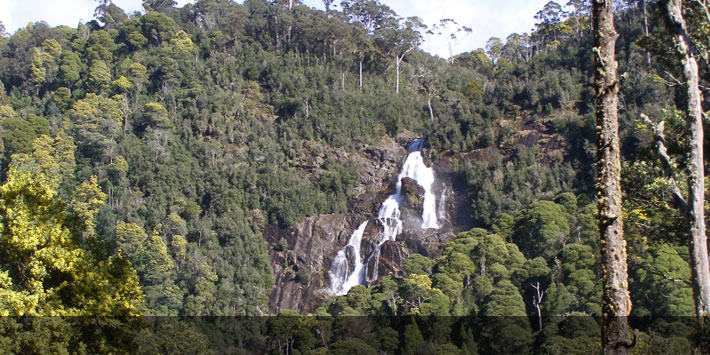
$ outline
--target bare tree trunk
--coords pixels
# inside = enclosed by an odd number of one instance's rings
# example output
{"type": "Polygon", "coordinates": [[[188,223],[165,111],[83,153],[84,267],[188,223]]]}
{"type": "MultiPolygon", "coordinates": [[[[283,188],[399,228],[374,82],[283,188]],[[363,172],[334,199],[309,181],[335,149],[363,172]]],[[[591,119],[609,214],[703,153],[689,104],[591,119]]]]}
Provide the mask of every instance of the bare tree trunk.
{"type": "MultiPolygon", "coordinates": [[[[646,4],[646,0],[640,0],[643,15],[644,23],[644,34],[647,38],[649,36],[648,23],[647,9],[646,4]]],[[[650,53],[647,49],[646,51],[646,55],[647,69],[650,70],[651,68],[651,58],[650,53]]]]}
{"type": "Polygon", "coordinates": [[[542,322],[541,313],[541,303],[543,299],[544,295],[544,290],[541,290],[539,283],[537,281],[535,285],[531,285],[536,291],[536,295],[533,295],[533,306],[536,308],[538,316],[538,323],[539,327],[538,330],[542,330],[542,326],[543,326],[542,322]]]}
{"type": "Polygon", "coordinates": [[[430,115],[430,120],[432,124],[434,120],[434,118],[433,111],[431,103],[431,94],[428,94],[428,100],[427,102],[430,115]]]}
{"type": "Polygon", "coordinates": [[[124,133],[127,129],[128,123],[128,117],[130,112],[129,103],[130,99],[127,94],[123,93],[125,94],[121,94],[122,98],[121,104],[121,108],[123,115],[123,129],[124,133]]]}
{"type": "Polygon", "coordinates": [[[615,44],[617,36],[613,21],[613,0],[593,0],[592,16],[594,39],[595,80],[597,135],[597,184],[599,223],[603,272],[602,317],[602,345],[604,354],[628,354],[631,346],[628,318],[631,310],[631,302],[628,290],[626,243],[623,237],[623,226],[621,210],[620,163],[620,146],[618,134],[618,84],[616,74],[618,64],[615,60],[615,44]]]}
{"type": "Polygon", "coordinates": [[[396,69],[396,93],[399,93],[399,69],[400,61],[401,63],[400,57],[396,57],[395,60],[396,61],[395,65],[396,69]]]}
{"type": "Polygon", "coordinates": [[[403,52],[400,56],[396,54],[395,55],[396,78],[396,93],[399,93],[399,90],[400,64],[407,53],[413,49],[414,48],[409,48],[403,52]]]}
{"type": "Polygon", "coordinates": [[[690,238],[689,242],[691,267],[693,279],[693,290],[697,316],[701,327],[706,329],[710,324],[710,273],[704,216],[704,195],[703,134],[702,119],[701,94],[699,87],[698,67],[682,13],[681,0],[665,0],[665,7],[668,27],[673,36],[676,53],[680,56],[687,98],[687,125],[689,158],[688,163],[688,203],[686,216],[689,224],[690,238]]]}
{"type": "Polygon", "coordinates": [[[362,89],[363,85],[363,80],[362,71],[363,61],[364,60],[360,59],[359,64],[359,88],[362,89]]]}
{"type": "Polygon", "coordinates": [[[326,59],[327,53],[327,39],[324,39],[323,42],[323,61],[325,64],[327,57],[326,59]]]}
{"type": "Polygon", "coordinates": [[[276,44],[276,49],[277,53],[281,53],[281,43],[279,35],[279,28],[278,19],[278,15],[274,15],[275,22],[274,29],[276,44]]]}
{"type": "Polygon", "coordinates": [[[655,127],[652,122],[645,114],[641,114],[641,118],[654,130],[654,139],[656,142],[657,149],[663,170],[663,173],[666,179],[674,199],[677,205],[685,215],[687,212],[687,203],[675,180],[675,172],[670,158],[667,152],[667,148],[665,146],[664,121],[659,122],[655,127]]]}
{"type": "Polygon", "coordinates": [[[287,31],[286,36],[286,40],[287,46],[290,46],[292,33],[292,25],[289,25],[287,31]]]}

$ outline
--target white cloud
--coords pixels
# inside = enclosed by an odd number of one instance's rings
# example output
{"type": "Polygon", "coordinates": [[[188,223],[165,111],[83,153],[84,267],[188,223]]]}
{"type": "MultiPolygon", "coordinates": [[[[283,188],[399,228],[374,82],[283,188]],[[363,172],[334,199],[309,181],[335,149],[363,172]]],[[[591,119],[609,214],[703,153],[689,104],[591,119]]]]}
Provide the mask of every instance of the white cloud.
{"type": "Polygon", "coordinates": [[[3,11],[0,18],[5,25],[8,32],[13,33],[18,29],[24,27],[30,22],[43,21],[47,23],[51,26],[65,25],[72,26],[76,26],[81,18],[87,21],[93,19],[93,11],[97,4],[94,0],[67,0],[59,1],[15,0],[0,0],[3,2],[10,2],[10,11],[3,11]]]}
{"type": "MultiPolygon", "coordinates": [[[[503,39],[513,32],[529,32],[534,25],[534,15],[550,0],[379,0],[391,8],[402,17],[418,16],[429,26],[445,18],[451,18],[461,26],[470,27],[473,32],[462,38],[453,50],[458,53],[484,47],[487,40],[491,37],[498,37],[503,39]]],[[[80,20],[86,22],[92,20],[94,10],[99,3],[95,0],[0,0],[0,19],[5,25],[8,32],[12,33],[31,22],[43,20],[52,26],[64,25],[75,27],[80,20]]],[[[446,38],[425,36],[426,42],[422,45],[423,49],[443,57],[450,56],[446,38]]],[[[128,13],[142,9],[140,0],[113,0],[115,4],[128,13]]],[[[323,9],[323,5],[321,0],[304,0],[305,5],[323,9]]],[[[194,0],[178,0],[179,7],[194,0]]]]}
{"type": "MultiPolygon", "coordinates": [[[[498,37],[504,40],[508,35],[514,32],[521,33],[531,31],[535,24],[534,16],[549,0],[440,0],[436,1],[428,0],[379,0],[391,8],[401,17],[418,16],[428,25],[434,24],[445,18],[450,18],[456,21],[459,25],[471,28],[472,32],[461,39],[454,49],[454,54],[470,51],[479,48],[484,48],[488,39],[492,37],[498,37]]],[[[449,48],[446,38],[425,36],[425,41],[422,45],[422,49],[445,58],[449,57],[449,48]]],[[[318,0],[304,0],[305,5],[323,9],[322,1],[318,0]]]]}

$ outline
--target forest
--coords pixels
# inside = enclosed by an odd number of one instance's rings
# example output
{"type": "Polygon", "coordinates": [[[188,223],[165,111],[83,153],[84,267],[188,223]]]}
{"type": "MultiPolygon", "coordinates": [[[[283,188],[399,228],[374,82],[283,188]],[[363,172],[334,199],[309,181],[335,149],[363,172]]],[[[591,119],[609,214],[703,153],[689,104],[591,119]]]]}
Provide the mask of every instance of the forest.
{"type": "MultiPolygon", "coordinates": [[[[179,8],[173,0],[143,0],[144,11],[127,13],[109,0],[97,1],[94,19],[75,28],[35,22],[10,34],[0,22],[0,348],[10,353],[193,353],[351,354],[600,353],[603,277],[596,176],[595,59],[590,0],[549,1],[537,14],[533,31],[489,40],[484,48],[440,59],[419,48],[424,37],[451,30],[463,37],[470,28],[446,18],[435,25],[400,17],[381,0],[323,0],[325,11],[309,8],[297,0],[198,0],[179,8]],[[438,255],[409,254],[397,273],[351,289],[345,296],[329,295],[309,315],[285,308],[270,312],[269,297],[279,282],[269,253],[286,253],[292,245],[266,241],[266,230],[292,231],[310,217],[345,214],[362,206],[363,196],[388,190],[361,181],[363,149],[413,137],[424,137],[427,163],[449,165],[459,201],[453,237],[438,255]]],[[[665,12],[669,0],[614,0],[616,48],[623,230],[628,260],[629,325],[633,328],[631,354],[710,352],[710,333],[697,316],[691,238],[684,207],[677,198],[690,190],[685,76],[665,12]]],[[[681,1],[692,47],[697,54],[700,91],[707,96],[710,85],[710,6],[705,0],[681,1]]],[[[304,286],[326,276],[329,268],[309,270],[282,264],[304,286]]]]}

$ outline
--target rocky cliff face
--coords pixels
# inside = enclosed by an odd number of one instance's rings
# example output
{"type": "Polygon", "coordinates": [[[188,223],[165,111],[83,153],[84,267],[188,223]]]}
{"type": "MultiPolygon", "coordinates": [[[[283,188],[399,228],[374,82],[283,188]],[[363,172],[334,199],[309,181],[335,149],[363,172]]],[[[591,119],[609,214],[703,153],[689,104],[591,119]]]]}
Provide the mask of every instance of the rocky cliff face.
{"type": "MultiPolygon", "coordinates": [[[[329,269],[334,257],[347,243],[353,231],[365,220],[370,219],[362,237],[361,252],[363,260],[377,245],[381,228],[380,223],[376,218],[380,205],[395,189],[395,184],[399,170],[407,154],[405,147],[415,138],[406,136],[395,140],[387,140],[376,146],[365,146],[355,154],[349,155],[344,152],[330,152],[325,154],[335,154],[336,158],[354,159],[360,168],[358,182],[353,190],[355,197],[348,201],[348,214],[319,215],[307,218],[293,228],[283,229],[273,225],[267,226],[262,233],[269,246],[269,259],[274,270],[275,284],[269,299],[270,314],[283,309],[292,309],[304,313],[313,312],[329,295],[329,269]]],[[[405,230],[395,242],[385,242],[382,246],[379,257],[371,259],[368,266],[367,280],[378,280],[388,276],[400,275],[405,260],[412,252],[435,257],[440,255],[445,244],[455,237],[455,233],[469,226],[457,228],[453,223],[451,211],[459,210],[456,205],[463,203],[455,198],[456,177],[446,159],[442,159],[435,168],[437,180],[433,189],[439,205],[443,190],[447,185],[449,190],[447,194],[454,197],[445,200],[446,213],[441,214],[441,229],[420,230],[423,190],[414,180],[406,178],[402,180],[404,199],[400,207],[405,230]]],[[[301,162],[300,168],[316,176],[319,169],[319,162],[325,161],[329,157],[315,156],[301,162]]]]}
{"type": "Polygon", "coordinates": [[[269,302],[270,312],[274,313],[282,309],[293,309],[302,312],[309,312],[328,296],[328,278],[327,271],[333,257],[342,246],[346,243],[352,231],[352,217],[338,214],[309,217],[292,229],[282,230],[275,226],[270,226],[265,229],[264,235],[270,247],[269,260],[274,269],[275,285],[270,296],[269,302]]]}

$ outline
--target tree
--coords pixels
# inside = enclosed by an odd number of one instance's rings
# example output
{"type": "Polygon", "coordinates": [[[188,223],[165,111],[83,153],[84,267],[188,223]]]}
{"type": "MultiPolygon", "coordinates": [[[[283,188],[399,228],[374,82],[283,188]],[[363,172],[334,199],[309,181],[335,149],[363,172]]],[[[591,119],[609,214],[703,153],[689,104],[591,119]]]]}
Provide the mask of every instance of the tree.
{"type": "Polygon", "coordinates": [[[590,9],[590,5],[589,0],[570,0],[564,5],[571,10],[567,12],[569,17],[567,21],[572,23],[574,27],[575,34],[579,40],[582,32],[585,28],[588,29],[589,23],[588,24],[590,9]]]}
{"type": "Polygon", "coordinates": [[[410,17],[402,22],[395,20],[388,26],[377,30],[376,36],[378,41],[384,52],[389,56],[393,57],[395,68],[395,92],[399,94],[400,66],[406,55],[411,51],[417,48],[421,41],[421,34],[417,31],[426,27],[418,17],[410,17]]]}
{"type": "Polygon", "coordinates": [[[515,224],[515,218],[505,212],[498,215],[491,226],[491,232],[497,234],[502,237],[506,240],[510,240],[510,236],[513,235],[513,227],[515,224]]]}
{"type": "Polygon", "coordinates": [[[363,63],[367,56],[371,56],[372,54],[376,52],[373,41],[367,34],[364,30],[357,28],[352,30],[351,39],[353,43],[353,47],[352,51],[356,56],[358,60],[358,84],[361,91],[363,87],[363,63]]]}
{"type": "Polygon", "coordinates": [[[495,284],[493,290],[486,298],[482,312],[483,318],[488,321],[479,330],[486,340],[485,345],[490,353],[521,353],[529,348],[533,340],[531,327],[526,315],[524,302],[517,288],[508,280],[503,280],[495,284]]]}
{"type": "Polygon", "coordinates": [[[544,297],[544,290],[540,286],[539,282],[537,282],[533,285],[532,283],[530,286],[535,289],[536,292],[532,299],[532,303],[535,308],[537,312],[538,320],[538,330],[542,330],[543,325],[542,320],[541,304],[544,297]]]}
{"type": "Polygon", "coordinates": [[[331,349],[327,352],[334,355],[349,355],[354,354],[373,355],[378,354],[376,350],[365,342],[357,338],[349,338],[351,339],[340,340],[334,343],[331,349]]]}
{"type": "Polygon", "coordinates": [[[97,61],[103,61],[109,63],[112,61],[114,53],[117,47],[117,45],[109,32],[104,30],[90,32],[87,42],[86,40],[85,54],[90,60],[92,64],[97,61]]]}
{"type": "Polygon", "coordinates": [[[434,123],[434,113],[431,101],[432,97],[438,96],[439,92],[443,90],[443,80],[442,66],[437,62],[425,57],[420,59],[416,65],[415,70],[415,74],[421,88],[427,95],[427,105],[430,117],[430,122],[434,123]]]}
{"type": "Polygon", "coordinates": [[[45,63],[53,59],[49,53],[45,52],[39,48],[33,48],[32,53],[32,57],[30,69],[30,82],[34,84],[35,88],[36,88],[35,95],[39,96],[39,90],[44,84],[47,80],[47,69],[45,63]]]}
{"type": "Polygon", "coordinates": [[[412,317],[411,319],[411,323],[406,325],[403,332],[400,346],[402,346],[400,350],[402,354],[413,354],[418,346],[425,341],[416,321],[416,318],[412,317]]]}
{"type": "MultiPolygon", "coordinates": [[[[128,72],[128,78],[133,84],[133,110],[136,111],[141,91],[145,82],[148,78],[148,73],[146,67],[142,64],[138,62],[134,62],[129,65],[128,72]]],[[[124,123],[124,130],[126,129],[127,123],[127,119],[124,123]]]]}
{"type": "Polygon", "coordinates": [[[186,32],[181,30],[176,32],[174,36],[171,40],[171,44],[174,48],[174,52],[177,58],[181,58],[184,57],[192,52],[194,45],[192,41],[186,32]]]}
{"type": "Polygon", "coordinates": [[[695,312],[693,297],[691,271],[687,261],[679,254],[678,250],[688,249],[684,247],[674,247],[666,243],[664,243],[649,250],[648,256],[638,261],[633,279],[638,280],[639,286],[631,290],[636,299],[640,300],[639,304],[634,304],[634,315],[674,316],[691,317],[695,312]]]}
{"type": "Polygon", "coordinates": [[[449,56],[448,60],[453,65],[455,49],[467,35],[471,33],[472,29],[466,26],[459,26],[457,22],[449,18],[439,20],[439,23],[432,25],[431,29],[426,32],[427,34],[441,36],[446,40],[448,46],[449,56]]]}
{"type": "Polygon", "coordinates": [[[162,104],[155,102],[149,102],[144,105],[143,113],[141,117],[141,127],[167,127],[170,123],[167,111],[162,104]]]}
{"type": "Polygon", "coordinates": [[[79,80],[80,76],[81,68],[81,61],[79,57],[75,52],[69,51],[64,51],[62,54],[60,63],[59,72],[59,77],[64,83],[70,87],[72,87],[75,82],[79,80]]]}
{"type": "Polygon", "coordinates": [[[522,60],[527,63],[532,55],[532,46],[530,37],[527,33],[521,34],[514,33],[506,37],[506,41],[503,46],[501,56],[506,59],[512,62],[516,60],[522,60]]]}
{"type": "Polygon", "coordinates": [[[682,4],[680,0],[667,0],[663,2],[667,28],[672,35],[675,52],[682,66],[684,95],[684,103],[686,111],[686,123],[688,151],[687,173],[688,197],[686,214],[689,230],[690,261],[693,279],[693,290],[697,315],[701,328],[710,328],[710,263],[708,259],[708,254],[704,213],[704,171],[703,142],[704,138],[703,127],[702,95],[699,89],[699,76],[695,50],[691,42],[683,15],[682,4]]]}
{"type": "Polygon", "coordinates": [[[551,201],[539,201],[530,205],[524,209],[518,214],[512,236],[513,241],[518,245],[528,258],[534,258],[538,256],[543,256],[548,261],[558,254],[563,244],[565,244],[569,233],[569,226],[564,207],[551,201]]]}
{"type": "MultiPolygon", "coordinates": [[[[159,45],[165,41],[167,41],[172,38],[176,25],[175,21],[171,18],[162,13],[155,11],[148,11],[141,19],[142,34],[146,39],[150,40],[152,44],[159,45]]],[[[172,2],[171,0],[155,0],[160,1],[172,2]]]]}
{"type": "Polygon", "coordinates": [[[115,144],[114,139],[120,129],[120,125],[123,115],[120,106],[120,101],[121,97],[117,95],[111,98],[107,98],[92,93],[88,93],[85,98],[76,101],[69,111],[69,116],[72,121],[71,133],[77,138],[77,144],[80,148],[85,149],[85,153],[92,154],[96,157],[105,157],[111,159],[114,151],[112,148],[115,144]]]}
{"type": "Polygon", "coordinates": [[[501,56],[503,51],[503,44],[499,37],[491,37],[486,43],[485,51],[488,56],[493,63],[496,63],[501,56]]]}
{"type": "Polygon", "coordinates": [[[628,288],[626,245],[623,235],[620,174],[621,169],[617,111],[618,101],[618,83],[616,77],[617,63],[615,59],[615,46],[617,35],[614,26],[613,0],[593,1],[592,14],[594,41],[594,49],[595,73],[594,84],[596,100],[597,142],[597,182],[599,225],[601,241],[602,264],[604,277],[602,299],[602,346],[606,354],[628,354],[632,343],[630,339],[628,320],[631,310],[631,303],[628,288]]]}
{"type": "Polygon", "coordinates": [[[111,73],[109,68],[105,62],[101,60],[97,60],[89,67],[88,82],[91,86],[97,92],[101,92],[107,88],[111,83],[111,73]]]}
{"type": "MultiPolygon", "coordinates": [[[[0,190],[0,316],[39,316],[37,321],[31,321],[21,327],[3,328],[3,347],[15,352],[28,353],[47,351],[64,353],[82,348],[91,352],[123,352],[130,343],[125,343],[123,321],[130,323],[138,315],[143,296],[135,270],[121,255],[108,255],[102,247],[102,241],[95,238],[91,248],[83,248],[76,242],[82,239],[73,225],[90,226],[102,201],[90,201],[91,208],[69,212],[66,204],[57,194],[60,177],[48,174],[54,171],[30,157],[18,155],[11,165],[5,182],[0,190]],[[129,317],[122,321],[118,317],[115,322],[98,322],[87,316],[129,317]],[[49,325],[41,320],[43,316],[55,316],[49,325]],[[46,326],[51,326],[57,335],[47,336],[46,326]]],[[[77,200],[82,199],[81,187],[77,200]]],[[[61,161],[62,157],[56,157],[55,161],[61,161]]]]}
{"type": "Polygon", "coordinates": [[[396,15],[389,7],[376,0],[343,0],[341,3],[341,8],[343,9],[343,13],[353,22],[358,22],[367,32],[371,34],[376,30],[382,27],[388,22],[392,20],[396,15]]]}
{"type": "Polygon", "coordinates": [[[147,11],[157,11],[161,9],[167,8],[171,8],[177,6],[177,2],[173,0],[143,0],[142,7],[147,11]]]}
{"type": "Polygon", "coordinates": [[[405,262],[404,267],[405,274],[409,275],[412,274],[430,274],[433,262],[430,258],[423,256],[419,254],[411,254],[405,262]]]}
{"type": "Polygon", "coordinates": [[[327,15],[330,16],[330,7],[334,2],[334,0],[322,0],[322,2],[324,5],[325,10],[327,15]]]}
{"type": "Polygon", "coordinates": [[[539,31],[539,35],[542,36],[543,41],[542,45],[545,46],[550,39],[553,41],[557,41],[557,28],[562,20],[563,13],[561,5],[553,1],[550,1],[534,16],[537,21],[536,25],[539,31]]]}
{"type": "Polygon", "coordinates": [[[110,28],[120,24],[128,19],[128,17],[122,9],[117,6],[111,1],[101,0],[97,0],[102,3],[100,3],[95,10],[94,17],[98,20],[103,23],[106,28],[110,28]]]}
{"type": "MultiPolygon", "coordinates": [[[[104,204],[106,197],[98,184],[96,176],[91,176],[90,181],[81,183],[78,188],[70,204],[72,212],[78,217],[76,222],[72,229],[74,235],[80,236],[84,247],[95,238],[95,224],[94,217],[98,214],[99,210],[104,204]]],[[[73,156],[69,161],[73,166],[73,156]]]]}
{"type": "Polygon", "coordinates": [[[177,287],[174,281],[175,275],[175,271],[173,259],[168,255],[166,244],[162,238],[155,229],[152,234],[144,244],[143,250],[145,254],[146,268],[145,274],[140,276],[143,283],[146,297],[146,305],[152,315],[177,315],[182,306],[183,295],[184,291],[177,287]]]}
{"type": "Polygon", "coordinates": [[[597,263],[592,247],[582,244],[574,243],[565,246],[560,257],[562,273],[560,280],[564,283],[568,291],[575,296],[575,300],[570,304],[571,311],[583,312],[587,314],[600,314],[599,301],[601,297],[601,285],[598,281],[598,271],[596,268],[597,263]]]}

